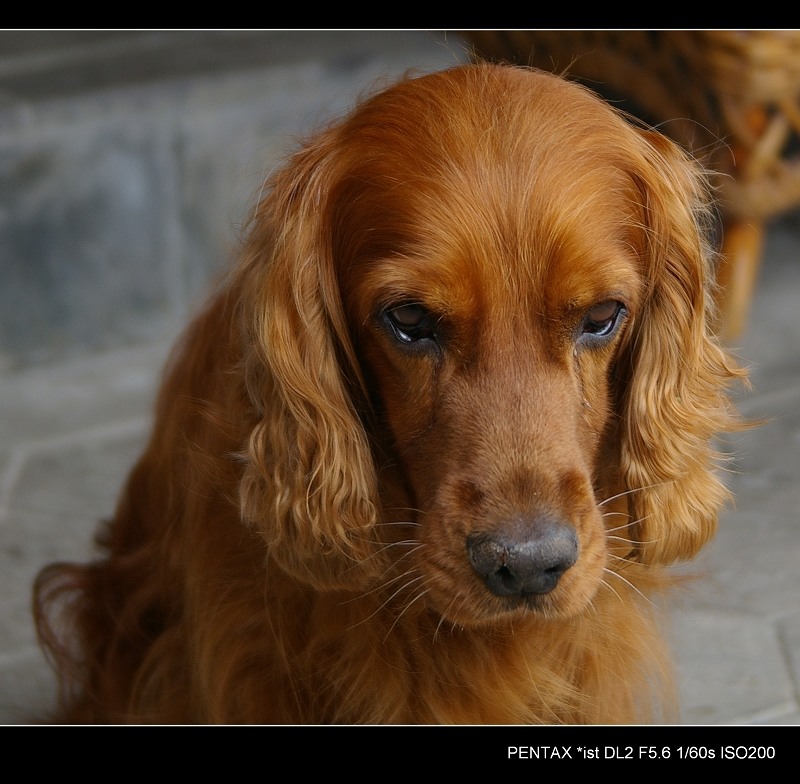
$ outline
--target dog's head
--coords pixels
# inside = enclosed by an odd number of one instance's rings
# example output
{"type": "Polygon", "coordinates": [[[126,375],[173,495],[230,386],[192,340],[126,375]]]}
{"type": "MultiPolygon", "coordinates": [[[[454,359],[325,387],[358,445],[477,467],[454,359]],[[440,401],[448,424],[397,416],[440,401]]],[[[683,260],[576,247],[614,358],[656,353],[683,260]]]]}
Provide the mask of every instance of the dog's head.
{"type": "Polygon", "coordinates": [[[402,572],[398,587],[461,624],[523,608],[554,616],[576,613],[589,601],[616,558],[655,564],[690,558],[712,535],[726,491],[715,475],[712,438],[735,422],[723,388],[738,372],[710,333],[712,264],[705,240],[706,194],[702,170],[664,136],[637,128],[587,90],[548,74],[485,63],[406,80],[363,102],[350,115],[313,138],[273,180],[270,193],[259,206],[239,276],[248,342],[247,387],[261,420],[252,434],[242,492],[243,513],[263,531],[273,557],[290,573],[318,587],[360,587],[402,572]]]}

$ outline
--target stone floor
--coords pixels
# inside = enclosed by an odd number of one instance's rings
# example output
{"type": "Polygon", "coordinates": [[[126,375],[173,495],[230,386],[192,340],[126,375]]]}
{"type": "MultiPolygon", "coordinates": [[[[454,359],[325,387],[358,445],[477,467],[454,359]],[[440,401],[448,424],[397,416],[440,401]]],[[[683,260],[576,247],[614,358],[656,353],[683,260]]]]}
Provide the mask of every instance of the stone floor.
{"type": "MultiPolygon", "coordinates": [[[[734,438],[736,458],[729,480],[738,501],[722,518],[719,535],[696,563],[703,576],[680,597],[674,613],[674,646],[679,667],[683,724],[800,724],[800,317],[800,216],[793,215],[771,226],[761,274],[746,333],[737,352],[751,369],[754,390],[739,397],[745,415],[768,418],[765,425],[734,438]]],[[[158,373],[174,334],[170,327],[140,342],[33,365],[0,367],[0,723],[24,724],[52,703],[54,684],[35,642],[30,616],[30,585],[36,570],[53,559],[86,558],[96,521],[111,511],[120,484],[142,445],[148,429],[150,407],[158,373]]]]}

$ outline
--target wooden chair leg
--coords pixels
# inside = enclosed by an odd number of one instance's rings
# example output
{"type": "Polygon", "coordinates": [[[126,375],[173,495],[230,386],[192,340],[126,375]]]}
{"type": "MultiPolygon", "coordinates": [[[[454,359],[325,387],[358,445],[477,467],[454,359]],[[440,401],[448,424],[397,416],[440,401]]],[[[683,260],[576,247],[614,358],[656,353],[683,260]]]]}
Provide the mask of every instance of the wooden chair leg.
{"type": "Polygon", "coordinates": [[[725,226],[718,274],[719,292],[719,330],[721,338],[726,342],[739,339],[746,326],[752,294],[755,287],[762,253],[764,238],[764,224],[759,221],[751,220],[730,222],[725,226]]]}

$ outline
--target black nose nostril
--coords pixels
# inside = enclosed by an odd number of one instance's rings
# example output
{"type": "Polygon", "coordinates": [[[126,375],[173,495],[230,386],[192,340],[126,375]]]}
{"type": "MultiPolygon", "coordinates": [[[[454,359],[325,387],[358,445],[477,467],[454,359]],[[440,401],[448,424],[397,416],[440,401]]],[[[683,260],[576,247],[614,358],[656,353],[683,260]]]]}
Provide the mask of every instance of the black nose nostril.
{"type": "Polygon", "coordinates": [[[573,527],[548,519],[538,519],[524,525],[516,524],[497,534],[480,533],[471,535],[467,538],[468,557],[473,568],[495,595],[504,596],[547,593],[553,590],[562,576],[577,560],[578,550],[577,538],[573,527]]]}

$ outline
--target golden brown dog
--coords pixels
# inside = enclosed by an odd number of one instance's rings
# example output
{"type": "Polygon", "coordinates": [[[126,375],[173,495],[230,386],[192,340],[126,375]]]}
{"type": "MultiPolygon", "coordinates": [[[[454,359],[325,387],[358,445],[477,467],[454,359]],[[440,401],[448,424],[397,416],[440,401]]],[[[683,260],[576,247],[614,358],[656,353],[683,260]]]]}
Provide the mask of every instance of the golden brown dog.
{"type": "Polygon", "coordinates": [[[114,518],[97,535],[102,557],[89,565],[50,565],[36,581],[36,611],[41,639],[61,674],[64,722],[330,723],[633,723],[657,716],[670,694],[653,594],[666,585],[665,565],[692,557],[712,535],[726,491],[715,474],[714,436],[738,425],[724,388],[741,373],[710,333],[713,264],[703,236],[708,215],[703,171],[664,136],[635,127],[590,92],[556,77],[526,69],[482,63],[404,81],[362,102],[350,115],[313,137],[274,178],[254,217],[244,253],[223,287],[189,329],[168,368],[149,445],[128,481],[114,518]]]}

